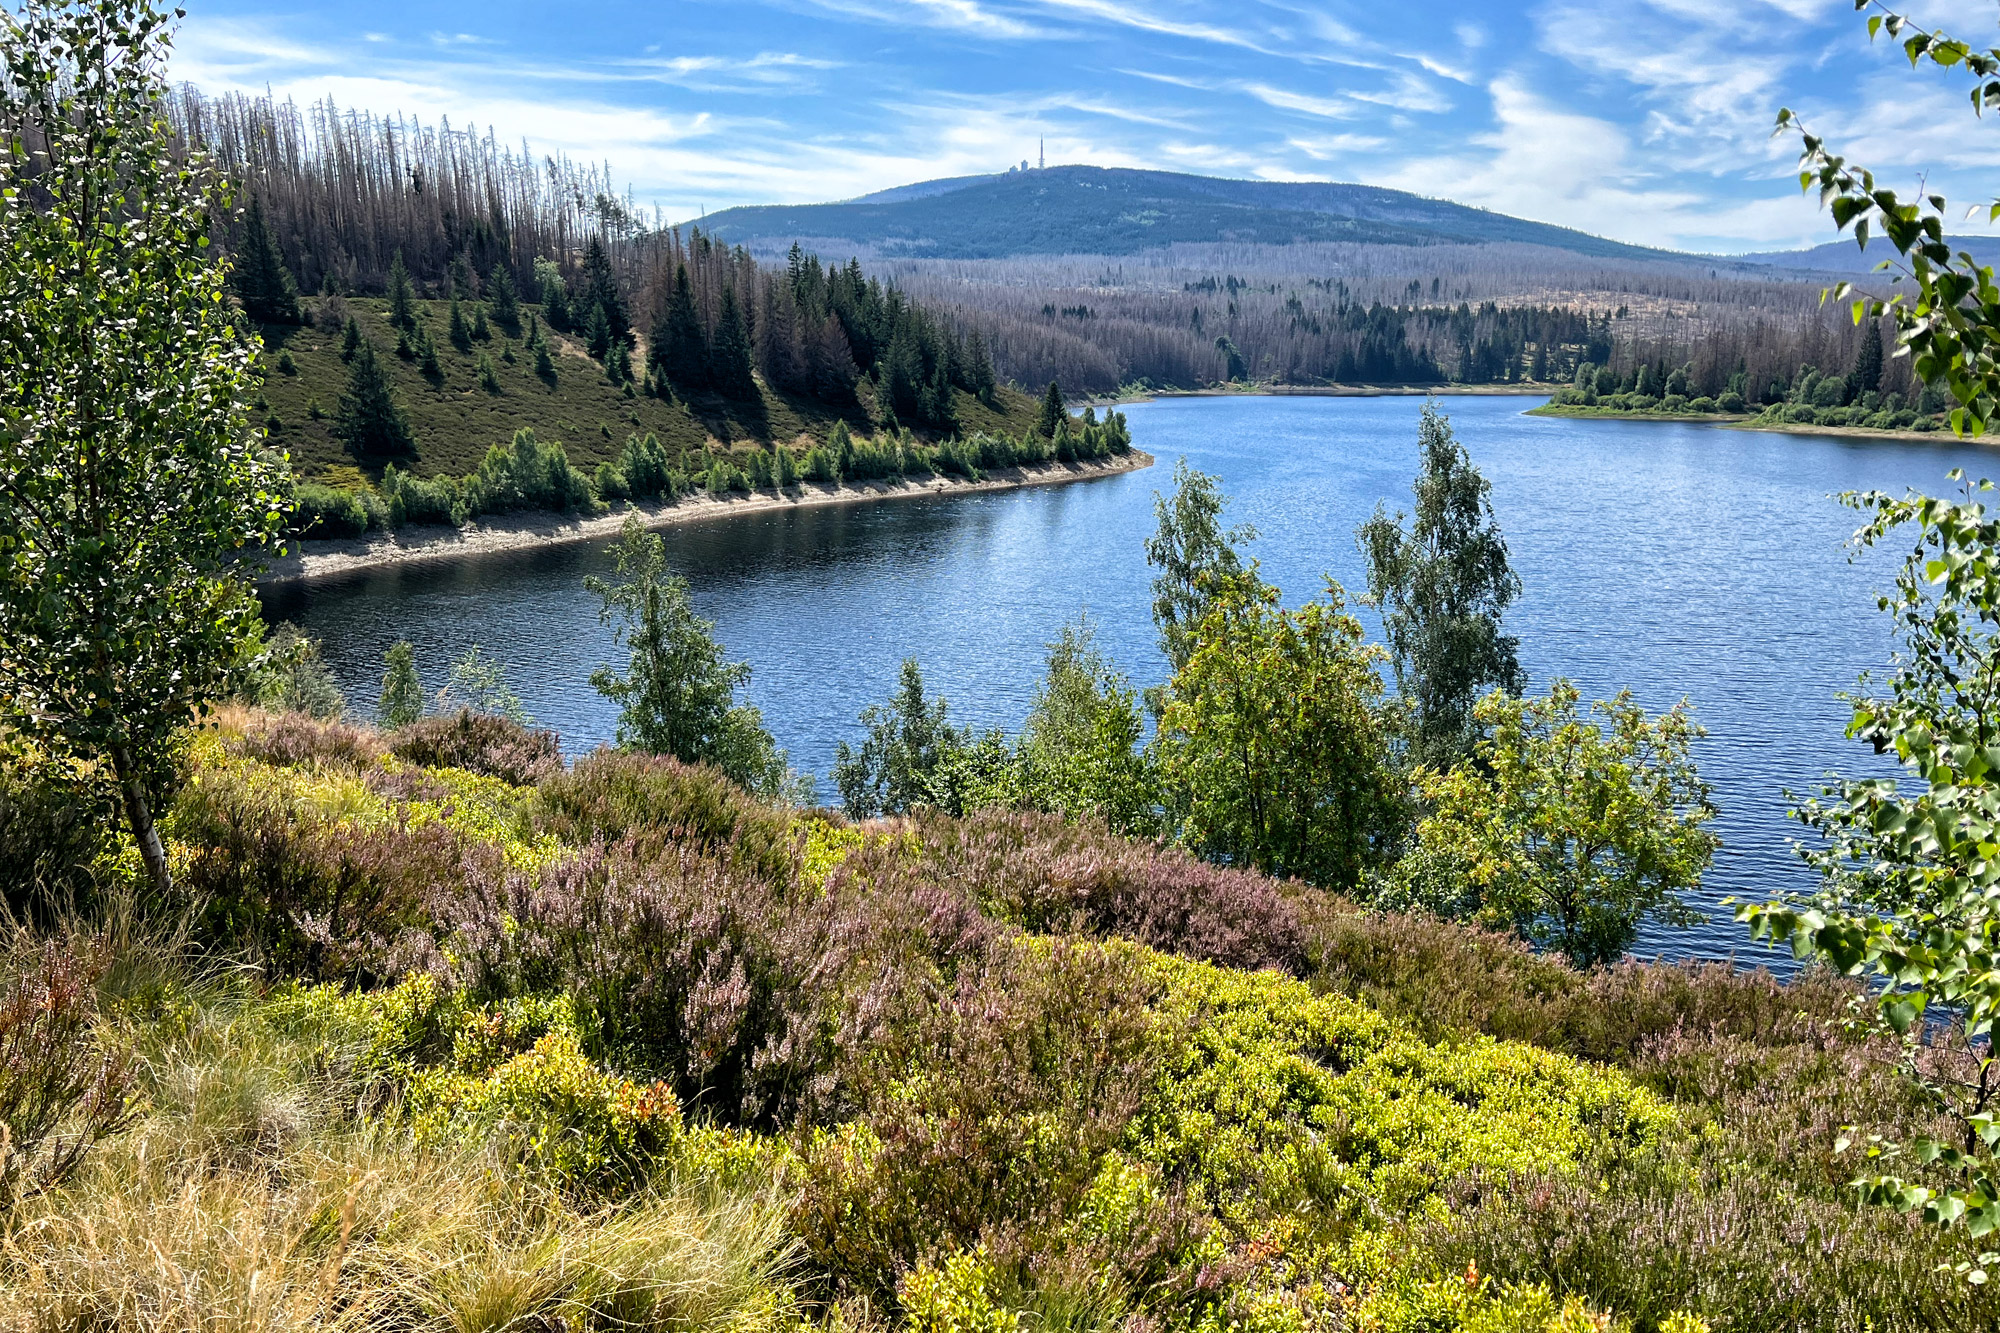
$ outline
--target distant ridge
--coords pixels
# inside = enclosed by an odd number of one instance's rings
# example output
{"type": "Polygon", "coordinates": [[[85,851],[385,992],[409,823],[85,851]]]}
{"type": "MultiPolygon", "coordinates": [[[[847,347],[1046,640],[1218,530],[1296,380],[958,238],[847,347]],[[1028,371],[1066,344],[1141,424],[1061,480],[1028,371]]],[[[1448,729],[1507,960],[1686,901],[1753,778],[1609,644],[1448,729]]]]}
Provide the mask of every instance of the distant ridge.
{"type": "Polygon", "coordinates": [[[1390,189],[1350,184],[1232,180],[1168,172],[1059,165],[1045,169],[926,181],[831,204],[729,208],[693,223],[725,243],[782,247],[795,240],[844,242],[894,256],[974,259],[1036,254],[1126,254],[1182,243],[1234,242],[1272,244],[1335,242],[1412,245],[1503,242],[1539,245],[1599,258],[1687,261],[1691,256],[1611,241],[1588,233],[1390,189]]]}
{"type": "MultiPolygon", "coordinates": [[[[1852,275],[1871,273],[1881,261],[1896,257],[1894,249],[1887,241],[1877,239],[1864,251],[1851,239],[1844,239],[1801,250],[1757,253],[1728,257],[1736,261],[1794,270],[1852,275]]],[[[1952,236],[1947,239],[1954,252],[1969,251],[1981,265],[2000,266],[2000,236],[1952,236]]]]}

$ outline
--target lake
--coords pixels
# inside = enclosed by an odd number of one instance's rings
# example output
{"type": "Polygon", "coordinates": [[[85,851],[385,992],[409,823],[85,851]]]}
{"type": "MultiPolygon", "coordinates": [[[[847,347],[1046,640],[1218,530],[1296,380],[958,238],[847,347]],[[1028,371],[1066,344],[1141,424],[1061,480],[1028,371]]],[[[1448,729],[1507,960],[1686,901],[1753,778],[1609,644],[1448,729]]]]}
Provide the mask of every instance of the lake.
{"type": "MultiPolygon", "coordinates": [[[[1526,417],[1533,398],[1460,396],[1443,400],[1458,436],[1486,477],[1525,592],[1508,619],[1534,685],[1567,675],[1591,698],[1628,688],[1651,710],[1687,697],[1710,734],[1697,753],[1720,810],[1721,849],[1702,896],[1756,896],[1811,883],[1790,847],[1785,790],[1807,791],[1830,770],[1880,776],[1884,764],[1842,734],[1848,715],[1837,694],[1888,658],[1890,635],[1873,597],[1890,582],[1900,548],[1850,563],[1844,545],[1859,520],[1830,497],[1847,489],[1943,489],[1954,466],[1975,477],[1998,470],[1981,446],[1743,432],[1696,424],[1526,417]]],[[[1136,445],[1159,458],[1156,468],[1087,483],[989,494],[747,514],[664,530],[668,557],[731,655],[754,665],[750,695],[798,766],[825,776],[838,740],[858,737],[857,713],[890,694],[902,658],[915,655],[960,722],[1018,728],[1040,677],[1042,647],[1069,619],[1088,612],[1103,648],[1141,685],[1161,679],[1142,544],[1177,458],[1219,477],[1232,502],[1227,519],[1258,529],[1252,552],[1292,605],[1317,595],[1327,575],[1358,593],[1366,579],[1353,534],[1379,503],[1409,507],[1420,398],[1219,397],[1163,400],[1127,408],[1136,445]]],[[[371,714],[388,645],[409,638],[427,687],[441,687],[449,663],[475,642],[504,663],[527,708],[576,755],[611,737],[615,714],[586,681],[616,651],[581,580],[609,564],[601,547],[575,546],[382,571],[267,596],[267,612],[315,635],[356,714],[371,714]]],[[[1721,911],[1704,926],[1646,932],[1639,952],[1681,956],[1752,955],[1743,932],[1721,911]]]]}

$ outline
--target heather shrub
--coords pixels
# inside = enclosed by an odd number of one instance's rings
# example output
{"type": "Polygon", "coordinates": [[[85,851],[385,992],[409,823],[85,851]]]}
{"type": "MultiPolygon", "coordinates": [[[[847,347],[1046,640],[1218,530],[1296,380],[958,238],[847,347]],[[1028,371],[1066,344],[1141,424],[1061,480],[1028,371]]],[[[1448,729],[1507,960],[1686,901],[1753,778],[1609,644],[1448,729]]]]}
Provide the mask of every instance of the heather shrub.
{"type": "Polygon", "coordinates": [[[389,735],[389,747],[397,757],[421,766],[456,768],[491,777],[514,786],[532,786],[564,770],[557,736],[551,731],[531,729],[501,716],[461,709],[452,714],[427,716],[389,735]]]}
{"type": "Polygon", "coordinates": [[[578,848],[594,841],[614,843],[631,837],[654,844],[679,843],[720,855],[746,871],[767,875],[788,874],[793,852],[788,815],[759,802],[713,767],[686,764],[668,757],[601,749],[578,761],[567,773],[555,774],[542,782],[535,808],[535,826],[578,848]]]}
{"type": "Polygon", "coordinates": [[[172,834],[185,851],[180,887],[199,908],[202,934],[215,943],[245,948],[278,974],[314,978],[346,976],[359,981],[387,978],[428,953],[426,903],[443,885],[459,881],[468,861],[498,860],[502,852],[456,828],[435,807],[385,801],[357,779],[304,788],[282,782],[283,771],[242,766],[209,769],[182,790],[170,814],[172,834]]]}
{"type": "Polygon", "coordinates": [[[991,930],[970,906],[899,870],[898,858],[849,855],[816,891],[799,891],[794,870],[768,877],[749,872],[736,855],[710,856],[693,844],[670,845],[634,836],[608,848],[600,842],[534,871],[497,867],[433,901],[431,910],[472,993],[493,996],[562,992],[575,998],[580,1025],[592,1052],[668,1081],[683,1100],[726,1119],[762,1123],[838,1102],[844,1065],[937,991],[958,959],[981,949],[991,930]]]}
{"type": "Polygon", "coordinates": [[[963,969],[952,992],[914,1024],[879,1044],[857,1089],[859,1116],[844,1125],[814,1134],[804,1151],[804,1186],[793,1222],[816,1263],[841,1289],[890,1300],[901,1275],[920,1261],[984,1245],[1005,1254],[1018,1279],[1027,1278],[1042,1250],[1088,1198],[1150,1085],[1160,1051],[1148,980],[1130,955],[1084,943],[1018,938],[995,944],[978,964],[963,969]]]}
{"type": "Polygon", "coordinates": [[[0,962],[0,1210],[57,1186],[79,1169],[93,1145],[122,1128],[131,1116],[132,1075],[129,1050],[100,1039],[95,986],[109,958],[95,940],[50,939],[19,949],[15,957],[0,962]]]}
{"type": "Polygon", "coordinates": [[[1485,1193],[1477,1182],[1461,1182],[1454,1215],[1421,1228],[1413,1248],[1442,1275],[1475,1269],[1501,1281],[1542,1283],[1628,1316],[1639,1330],[1663,1329],[1678,1311],[1699,1316],[1716,1333],[1768,1330],[1790,1333],[1910,1333],[1947,1328],[1990,1328],[2000,1323],[2000,1301],[1989,1289],[1967,1284],[1939,1266],[1969,1257],[1977,1246],[1894,1214],[1858,1208],[1850,1199],[1804,1197],[1780,1175],[1741,1170],[1712,1150],[1689,1149],[1664,1169],[1586,1177],[1527,1176],[1503,1192],[1485,1193]]]}
{"type": "Polygon", "coordinates": [[[307,767],[321,763],[356,769],[378,765],[386,750],[379,735],[371,730],[335,720],[319,720],[300,712],[248,714],[239,731],[225,741],[226,747],[247,758],[276,767],[307,767]]]}
{"type": "Polygon", "coordinates": [[[1076,930],[1131,939],[1160,950],[1233,967],[1295,969],[1302,962],[1302,942],[1295,909],[1270,877],[1219,867],[1179,851],[1135,842],[1048,815],[987,810],[959,821],[931,816],[919,824],[926,869],[943,881],[970,884],[984,911],[1032,931],[1076,930]]]}

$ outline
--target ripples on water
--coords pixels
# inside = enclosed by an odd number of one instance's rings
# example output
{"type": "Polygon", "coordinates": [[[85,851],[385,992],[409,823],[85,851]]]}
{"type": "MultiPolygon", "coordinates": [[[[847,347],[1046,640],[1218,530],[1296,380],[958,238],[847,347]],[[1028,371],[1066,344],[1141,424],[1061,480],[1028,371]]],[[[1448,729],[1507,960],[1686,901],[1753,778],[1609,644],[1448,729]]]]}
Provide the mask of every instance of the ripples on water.
{"type": "MultiPolygon", "coordinates": [[[[1864,748],[1844,740],[1840,691],[1887,658],[1890,636],[1873,594],[1889,583],[1898,549],[1849,563],[1842,545],[1859,520],[1828,497],[1844,489],[1945,489],[1948,469],[1994,473],[1985,450],[1948,441],[1911,443],[1737,432],[1704,425],[1528,418],[1522,398],[1457,397],[1444,402],[1458,434],[1487,478],[1526,593],[1508,620],[1535,685],[1565,674],[1597,698],[1626,687],[1655,711],[1686,695],[1710,733],[1697,754],[1718,803],[1723,844],[1704,895],[1762,895],[1811,882],[1789,848],[1784,789],[1806,790],[1831,768],[1858,776],[1886,771],[1864,748]]],[[[1352,533],[1381,500],[1406,509],[1416,460],[1417,398],[1234,397],[1159,401],[1127,409],[1136,441],[1160,466],[1097,482],[995,494],[750,514],[665,530],[668,555],[731,654],[755,666],[750,694],[798,765],[823,775],[860,709],[889,695],[901,659],[914,654],[961,722],[1018,728],[1040,677],[1041,647],[1070,618],[1087,609],[1104,648],[1142,685],[1161,678],[1142,544],[1177,457],[1220,477],[1233,502],[1227,519],[1256,525],[1255,555],[1292,604],[1316,595],[1326,574],[1358,592],[1366,581],[1352,533]]],[[[505,664],[527,707],[577,755],[611,736],[615,716],[585,678],[616,652],[581,579],[608,564],[601,548],[577,546],[372,573],[310,590],[273,593],[267,608],[323,639],[328,660],[359,714],[370,711],[389,643],[410,638],[427,685],[436,690],[450,662],[475,641],[505,664]]],[[[1705,926],[1646,934],[1641,953],[1753,956],[1741,931],[1720,911],[1705,926]]]]}

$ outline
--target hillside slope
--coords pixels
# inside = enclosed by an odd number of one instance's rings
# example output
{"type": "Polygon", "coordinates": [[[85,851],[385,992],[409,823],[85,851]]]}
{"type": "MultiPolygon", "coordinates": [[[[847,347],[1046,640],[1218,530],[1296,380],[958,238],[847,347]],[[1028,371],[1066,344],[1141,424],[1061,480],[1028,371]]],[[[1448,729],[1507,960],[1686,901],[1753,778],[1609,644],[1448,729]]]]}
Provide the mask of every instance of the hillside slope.
{"type": "MultiPolygon", "coordinates": [[[[864,380],[856,399],[843,413],[819,401],[761,387],[755,402],[735,402],[710,393],[679,402],[612,385],[575,339],[551,334],[555,375],[547,381],[535,373],[535,355],[496,326],[490,339],[461,352],[447,338],[447,304],[417,303],[430,327],[442,374],[434,381],[394,354],[397,338],[382,300],[347,299],[344,304],[379,352],[419,444],[415,460],[395,460],[421,476],[462,474],[476,469],[489,446],[506,443],[522,427],[532,428],[542,441],[563,443],[572,462],[587,471],[614,456],[630,434],[655,433],[670,452],[823,439],[838,418],[860,433],[872,433],[877,423],[871,388],[864,380]],[[481,387],[477,365],[482,352],[494,367],[497,392],[481,387]]],[[[377,475],[384,460],[358,460],[333,433],[337,404],[349,384],[339,325],[322,317],[314,327],[264,326],[266,379],[257,409],[274,445],[288,450],[300,478],[351,484],[361,472],[377,475]],[[288,353],[293,372],[282,369],[288,353]]],[[[995,411],[964,392],[955,397],[962,430],[1022,433],[1034,422],[1037,404],[1017,391],[997,389],[995,411]]]]}
{"type": "Polygon", "coordinates": [[[1584,255],[1634,259],[1667,258],[1669,254],[1598,238],[1585,233],[1398,191],[1358,185],[1231,180],[1157,171],[1066,166],[921,183],[833,204],[734,208],[709,215],[699,224],[704,232],[728,243],[782,247],[792,241],[842,241],[873,248],[886,255],[952,258],[996,258],[1026,254],[1073,253],[1125,254],[1182,243],[1256,243],[1349,242],[1409,245],[1504,242],[1540,245],[1584,255]]]}

